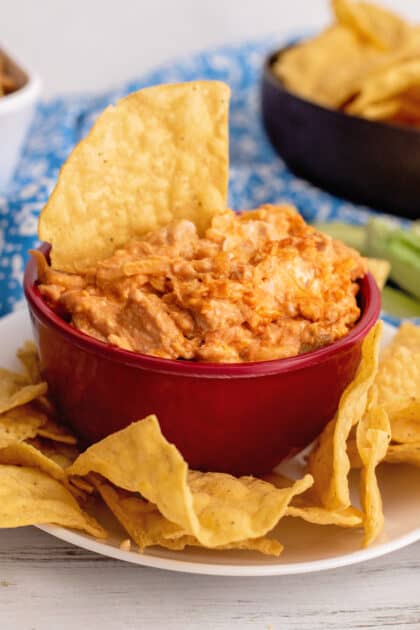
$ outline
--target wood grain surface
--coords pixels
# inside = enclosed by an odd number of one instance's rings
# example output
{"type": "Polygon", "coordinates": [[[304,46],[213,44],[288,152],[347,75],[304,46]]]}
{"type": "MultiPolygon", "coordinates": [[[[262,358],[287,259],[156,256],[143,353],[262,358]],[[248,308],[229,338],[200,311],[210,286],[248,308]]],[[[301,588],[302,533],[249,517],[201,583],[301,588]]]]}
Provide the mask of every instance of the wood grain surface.
{"type": "Polygon", "coordinates": [[[212,630],[239,629],[284,630],[377,629],[420,628],[420,543],[376,560],[346,568],[309,575],[261,578],[236,578],[197,576],[144,568],[105,558],[71,546],[33,528],[0,531],[0,630],[114,630],[155,629],[180,630],[189,629],[212,630]]]}

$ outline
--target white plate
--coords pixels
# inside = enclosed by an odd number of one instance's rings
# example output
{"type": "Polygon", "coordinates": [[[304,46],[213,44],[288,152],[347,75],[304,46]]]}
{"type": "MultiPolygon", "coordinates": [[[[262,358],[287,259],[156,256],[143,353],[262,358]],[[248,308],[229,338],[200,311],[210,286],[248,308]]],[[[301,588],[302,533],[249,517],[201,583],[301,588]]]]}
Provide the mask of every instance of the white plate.
{"type": "MultiPolygon", "coordinates": [[[[44,531],[58,538],[85,549],[107,556],[137,564],[181,572],[228,576],[261,576],[282,575],[313,572],[353,564],[386,554],[420,540],[420,469],[401,466],[382,465],[379,471],[381,489],[383,494],[385,517],[385,530],[379,540],[367,549],[360,549],[362,534],[360,530],[343,529],[332,526],[315,526],[290,517],[283,519],[275,531],[285,548],[280,558],[269,558],[256,553],[240,551],[211,551],[191,548],[180,553],[157,548],[141,554],[135,550],[125,551],[119,548],[120,542],[127,537],[110,515],[101,510],[94,515],[111,530],[111,536],[106,542],[98,541],[87,535],[51,525],[39,527],[44,531]]],[[[6,367],[16,367],[15,351],[22,342],[32,336],[29,319],[25,311],[7,316],[0,321],[1,356],[0,363],[6,367]]],[[[302,463],[297,458],[286,467],[297,475],[302,463]]],[[[395,332],[390,326],[385,326],[385,341],[389,342],[395,332]]],[[[356,477],[350,479],[352,487],[356,490],[357,481],[356,477]]]]}

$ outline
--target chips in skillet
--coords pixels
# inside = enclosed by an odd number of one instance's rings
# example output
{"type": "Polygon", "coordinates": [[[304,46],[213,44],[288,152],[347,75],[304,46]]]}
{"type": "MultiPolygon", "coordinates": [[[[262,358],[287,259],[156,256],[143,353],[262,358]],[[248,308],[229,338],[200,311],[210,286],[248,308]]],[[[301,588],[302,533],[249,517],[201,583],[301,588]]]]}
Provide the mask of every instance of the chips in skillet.
{"type": "Polygon", "coordinates": [[[348,27],[362,39],[380,49],[386,50],[390,50],[394,49],[403,43],[407,37],[409,32],[409,26],[405,21],[393,13],[378,5],[361,0],[332,0],[332,7],[336,18],[339,24],[348,27]]]}
{"type": "Polygon", "coordinates": [[[38,237],[52,244],[51,261],[53,267],[65,271],[81,271],[112,254],[117,248],[135,237],[167,224],[172,220],[185,218],[193,221],[201,232],[207,227],[213,215],[226,208],[228,173],[228,108],[230,91],[226,84],[216,81],[196,81],[196,82],[149,87],[131,94],[106,109],[99,117],[87,137],[78,144],[62,167],[56,186],[40,216],[38,237]]]}
{"type": "Polygon", "coordinates": [[[331,0],[335,23],[317,36],[292,47],[284,52],[273,65],[273,69],[288,89],[304,98],[328,107],[340,109],[350,114],[366,118],[416,126],[420,125],[420,27],[412,25],[392,12],[376,4],[360,0],[331,0]]]}

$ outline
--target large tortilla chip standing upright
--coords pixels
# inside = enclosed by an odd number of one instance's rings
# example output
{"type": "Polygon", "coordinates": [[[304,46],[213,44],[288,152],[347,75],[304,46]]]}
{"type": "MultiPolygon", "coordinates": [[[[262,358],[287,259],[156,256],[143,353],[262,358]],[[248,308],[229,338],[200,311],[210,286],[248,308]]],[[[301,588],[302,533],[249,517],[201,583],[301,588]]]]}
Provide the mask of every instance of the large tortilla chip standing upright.
{"type": "Polygon", "coordinates": [[[347,442],[352,428],[358,424],[365,414],[368,401],[369,391],[377,374],[379,347],[382,331],[382,323],[378,321],[364,340],[362,346],[362,358],[354,379],[347,387],[341,397],[335,417],[330,421],[318,439],[317,443],[309,458],[309,470],[314,479],[313,490],[322,506],[330,510],[343,510],[351,506],[348,476],[351,465],[347,452],[347,442]]]}
{"type": "Polygon", "coordinates": [[[214,214],[226,208],[228,177],[228,110],[230,90],[225,83],[214,81],[194,82],[150,87],[129,95],[114,106],[109,106],[99,117],[87,137],[78,144],[62,168],[55,188],[41,215],[39,225],[39,238],[52,244],[51,263],[54,268],[70,272],[81,271],[110,255],[129,240],[177,219],[191,219],[202,233],[214,214]]]}

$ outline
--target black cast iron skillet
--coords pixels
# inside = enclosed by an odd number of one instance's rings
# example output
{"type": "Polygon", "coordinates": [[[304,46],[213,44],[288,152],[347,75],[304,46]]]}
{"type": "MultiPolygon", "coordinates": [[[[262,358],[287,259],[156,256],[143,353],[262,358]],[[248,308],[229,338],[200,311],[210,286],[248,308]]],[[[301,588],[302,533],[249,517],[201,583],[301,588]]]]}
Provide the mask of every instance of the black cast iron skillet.
{"type": "Polygon", "coordinates": [[[407,127],[371,121],[326,108],[301,98],[286,90],[281,81],[272,71],[273,62],[287,49],[283,48],[267,57],[264,67],[261,90],[263,122],[271,143],[290,168],[298,175],[331,192],[355,202],[365,204],[382,211],[413,219],[420,217],[420,130],[407,127]]]}

